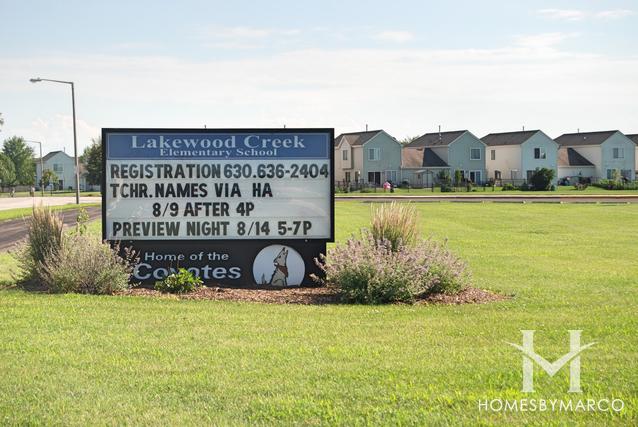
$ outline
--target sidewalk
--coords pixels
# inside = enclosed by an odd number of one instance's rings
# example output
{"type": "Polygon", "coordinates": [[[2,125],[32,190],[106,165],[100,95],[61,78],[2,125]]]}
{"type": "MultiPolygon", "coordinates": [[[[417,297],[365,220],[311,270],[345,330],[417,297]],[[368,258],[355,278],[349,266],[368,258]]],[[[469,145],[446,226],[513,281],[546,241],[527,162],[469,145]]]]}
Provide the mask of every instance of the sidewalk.
{"type": "MultiPolygon", "coordinates": [[[[75,196],[65,197],[28,197],[0,198],[0,210],[4,210],[20,208],[27,208],[36,205],[53,206],[71,204],[75,203],[75,196]]],[[[80,203],[101,203],[101,197],[80,197],[80,203]]]]}

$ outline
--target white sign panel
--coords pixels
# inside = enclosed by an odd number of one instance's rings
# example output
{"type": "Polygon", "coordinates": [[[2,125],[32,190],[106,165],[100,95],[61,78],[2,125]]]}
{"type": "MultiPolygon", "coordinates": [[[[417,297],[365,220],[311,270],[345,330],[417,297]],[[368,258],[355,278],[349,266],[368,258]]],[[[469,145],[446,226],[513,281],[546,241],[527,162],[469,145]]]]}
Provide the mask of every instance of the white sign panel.
{"type": "Polygon", "coordinates": [[[104,235],[107,240],[220,240],[288,239],[333,240],[332,130],[135,130],[104,129],[105,174],[104,179],[104,235]]]}

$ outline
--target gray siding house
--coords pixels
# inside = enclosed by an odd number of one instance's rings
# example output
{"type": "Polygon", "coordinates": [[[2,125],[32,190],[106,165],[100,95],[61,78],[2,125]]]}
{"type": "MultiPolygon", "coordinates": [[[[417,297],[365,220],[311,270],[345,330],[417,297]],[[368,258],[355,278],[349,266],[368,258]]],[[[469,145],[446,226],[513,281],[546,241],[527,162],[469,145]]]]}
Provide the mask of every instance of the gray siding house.
{"type": "MultiPolygon", "coordinates": [[[[538,129],[537,130],[523,131],[500,133],[491,133],[480,139],[487,145],[487,157],[486,164],[489,177],[498,181],[509,181],[517,184],[529,180],[533,172],[538,168],[546,168],[554,170],[557,175],[558,143],[538,129]]],[[[557,182],[556,176],[553,184],[557,182]]]]}
{"type": "Polygon", "coordinates": [[[636,174],[636,144],[630,139],[619,131],[611,130],[612,131],[586,132],[564,134],[556,139],[561,149],[573,156],[578,155],[579,163],[587,162],[587,168],[576,169],[571,163],[563,164],[559,167],[559,178],[577,176],[596,180],[612,178],[616,169],[621,176],[629,180],[635,180],[636,174]]]}
{"type": "Polygon", "coordinates": [[[635,155],[635,176],[638,177],[638,134],[634,134],[630,135],[625,135],[630,139],[636,144],[635,155]]]}
{"type": "Polygon", "coordinates": [[[360,182],[381,186],[386,180],[395,183],[400,183],[401,154],[401,144],[393,137],[381,129],[362,132],[344,133],[335,138],[335,181],[340,182],[360,182]]]}
{"type": "Polygon", "coordinates": [[[427,133],[404,146],[402,156],[402,181],[406,181],[415,187],[429,186],[436,182],[438,173],[443,170],[447,170],[453,179],[456,171],[460,171],[463,178],[477,184],[483,183],[486,179],[485,154],[485,144],[470,132],[465,130],[437,133],[427,133]]]}

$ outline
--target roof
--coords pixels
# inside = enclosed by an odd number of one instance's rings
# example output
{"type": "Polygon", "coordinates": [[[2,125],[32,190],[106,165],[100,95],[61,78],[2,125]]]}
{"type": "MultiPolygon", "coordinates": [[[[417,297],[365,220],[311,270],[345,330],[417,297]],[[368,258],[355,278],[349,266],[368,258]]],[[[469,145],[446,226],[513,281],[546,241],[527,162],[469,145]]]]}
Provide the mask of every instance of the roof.
{"type": "Polygon", "coordinates": [[[345,133],[340,134],[335,140],[335,146],[338,146],[344,139],[350,146],[361,146],[363,145],[375,136],[381,132],[384,132],[381,130],[374,130],[370,131],[345,133]]]}
{"type": "MultiPolygon", "coordinates": [[[[66,155],[66,153],[61,150],[58,150],[50,152],[43,156],[42,161],[45,162],[47,161],[59,153],[62,153],[66,155]]],[[[39,162],[40,162],[40,158],[38,157],[39,158],[34,158],[34,161],[39,162]]]]}
{"type": "Polygon", "coordinates": [[[630,139],[637,145],[638,145],[638,134],[634,134],[630,135],[625,135],[630,139]]]}
{"type": "Polygon", "coordinates": [[[584,132],[564,134],[554,140],[562,146],[570,146],[593,145],[600,145],[617,132],[617,130],[613,130],[609,131],[589,132],[584,132]]]}
{"type": "Polygon", "coordinates": [[[430,148],[414,147],[402,150],[402,166],[406,168],[435,167],[449,167],[447,163],[442,159],[430,148]]]}
{"type": "Polygon", "coordinates": [[[487,145],[490,146],[515,145],[519,145],[525,142],[541,130],[531,130],[529,131],[522,131],[499,133],[491,133],[480,139],[487,145]]]}
{"type": "Polygon", "coordinates": [[[592,163],[579,153],[572,148],[566,147],[561,147],[558,151],[558,158],[557,160],[558,166],[594,166],[594,164],[592,163]]]}
{"type": "Polygon", "coordinates": [[[458,138],[467,131],[465,130],[460,130],[456,131],[452,131],[436,133],[427,133],[417,138],[414,141],[404,146],[409,148],[424,147],[428,147],[447,146],[458,138]]]}

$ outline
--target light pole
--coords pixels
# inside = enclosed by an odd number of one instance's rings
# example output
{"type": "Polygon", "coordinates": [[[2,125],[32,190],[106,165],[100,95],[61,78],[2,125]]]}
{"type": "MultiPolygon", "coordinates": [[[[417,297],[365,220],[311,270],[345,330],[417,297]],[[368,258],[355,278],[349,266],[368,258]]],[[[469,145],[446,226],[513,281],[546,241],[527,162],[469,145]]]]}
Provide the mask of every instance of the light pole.
{"type": "Polygon", "coordinates": [[[76,192],[76,204],[80,204],[79,171],[79,166],[77,148],[76,120],[75,108],[74,83],[70,81],[65,81],[49,79],[36,78],[32,78],[29,80],[33,83],[44,81],[57,83],[68,84],[71,86],[72,103],[73,119],[73,132],[74,142],[75,170],[76,192]]]}
{"type": "MultiPolygon", "coordinates": [[[[38,144],[39,146],[40,157],[41,175],[41,180],[40,184],[42,197],[44,196],[44,191],[42,183],[43,173],[44,172],[43,165],[42,147],[42,143],[39,141],[25,140],[25,142],[34,143],[38,144]]],[[[37,178],[37,173],[36,176],[37,178]]]]}

